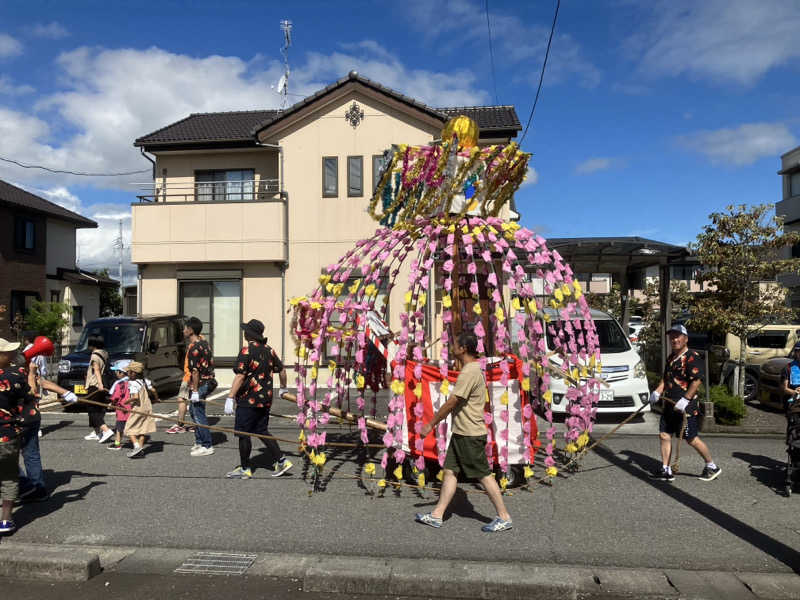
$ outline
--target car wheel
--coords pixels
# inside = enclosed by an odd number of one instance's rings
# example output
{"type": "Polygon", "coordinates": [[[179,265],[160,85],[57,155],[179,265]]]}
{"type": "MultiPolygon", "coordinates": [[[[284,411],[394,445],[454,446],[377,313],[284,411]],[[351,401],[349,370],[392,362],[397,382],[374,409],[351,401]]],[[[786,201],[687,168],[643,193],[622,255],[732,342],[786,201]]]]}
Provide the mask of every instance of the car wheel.
{"type": "Polygon", "coordinates": [[[748,372],[745,374],[744,393],[744,400],[747,402],[752,402],[758,400],[758,392],[759,386],[757,377],[748,372]]]}
{"type": "MultiPolygon", "coordinates": [[[[510,465],[508,471],[505,475],[507,479],[507,488],[513,488],[524,484],[525,482],[523,467],[519,465],[510,465]]],[[[495,473],[495,476],[499,484],[504,474],[498,467],[495,473]]]]}

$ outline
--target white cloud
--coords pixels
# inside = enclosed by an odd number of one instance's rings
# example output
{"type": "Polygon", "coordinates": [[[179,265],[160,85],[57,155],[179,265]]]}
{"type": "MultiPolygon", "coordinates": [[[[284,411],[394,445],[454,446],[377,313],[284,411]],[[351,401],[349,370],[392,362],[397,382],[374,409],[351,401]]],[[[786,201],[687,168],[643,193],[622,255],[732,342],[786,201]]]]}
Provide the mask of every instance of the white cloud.
{"type": "Polygon", "coordinates": [[[58,22],[53,21],[48,24],[37,23],[37,24],[30,28],[31,34],[37,37],[56,40],[64,38],[70,35],[68,30],[58,22]]]}
{"type": "Polygon", "coordinates": [[[56,187],[45,189],[28,188],[32,192],[43,196],[47,199],[67,209],[80,214],[81,208],[81,202],[79,198],[73,194],[65,186],[56,186],[56,187]]]}
{"type": "Polygon", "coordinates": [[[14,84],[11,78],[0,74],[0,95],[8,95],[13,96],[29,94],[34,92],[36,90],[31,86],[26,84],[20,85],[14,84]]]}
{"type": "Polygon", "coordinates": [[[677,140],[680,145],[688,149],[705,155],[715,164],[726,164],[738,166],[749,165],[764,157],[776,157],[797,144],[796,138],[783,123],[762,123],[747,123],[735,128],[726,128],[715,130],[705,130],[678,137],[677,140]]]}
{"type": "Polygon", "coordinates": [[[533,166],[529,166],[526,174],[526,178],[523,182],[521,186],[532,186],[537,184],[539,180],[539,174],[533,166]]]}
{"type": "Polygon", "coordinates": [[[618,165],[620,160],[606,157],[595,157],[585,160],[575,167],[575,172],[579,174],[589,174],[601,171],[607,170],[618,165]]]}
{"type": "MultiPolygon", "coordinates": [[[[488,48],[488,33],[483,2],[471,0],[449,0],[445,2],[431,2],[427,0],[413,0],[408,2],[406,11],[412,26],[417,28],[432,44],[435,39],[436,50],[453,53],[461,52],[467,45],[472,53],[477,43],[480,48],[488,48]]],[[[493,8],[490,17],[496,65],[514,65],[516,74],[515,81],[538,85],[541,64],[545,54],[551,23],[530,24],[517,17],[493,8]]],[[[553,40],[544,82],[551,84],[575,78],[582,86],[595,87],[602,79],[602,73],[584,54],[579,43],[569,34],[559,32],[558,26],[553,40]]]]}
{"type": "Polygon", "coordinates": [[[800,28],[800,3],[785,0],[704,0],[662,0],[642,3],[643,10],[649,13],[639,31],[628,38],[622,46],[638,61],[641,74],[678,76],[684,74],[696,77],[751,85],[769,70],[800,56],[800,45],[796,44],[797,32],[800,28]]]}
{"type": "Polygon", "coordinates": [[[0,33],[0,59],[20,55],[22,52],[22,44],[17,40],[8,34],[0,33]]]}

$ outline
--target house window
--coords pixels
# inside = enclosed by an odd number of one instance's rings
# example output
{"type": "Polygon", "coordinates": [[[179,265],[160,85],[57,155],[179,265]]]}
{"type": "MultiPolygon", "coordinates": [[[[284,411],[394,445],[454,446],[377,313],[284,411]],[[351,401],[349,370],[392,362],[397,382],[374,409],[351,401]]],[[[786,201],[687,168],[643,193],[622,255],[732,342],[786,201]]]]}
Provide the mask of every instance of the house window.
{"type": "Polygon", "coordinates": [[[359,197],[363,196],[363,156],[350,156],[347,158],[348,170],[347,176],[348,178],[348,197],[359,197]]]}
{"type": "Polygon", "coordinates": [[[791,249],[791,257],[794,258],[800,258],[800,243],[796,244],[794,244],[791,249]]]}
{"type": "Polygon", "coordinates": [[[694,280],[696,275],[697,269],[695,266],[687,265],[670,266],[670,277],[672,280],[683,281],[687,281],[694,280]]]}
{"type": "Polygon", "coordinates": [[[380,181],[381,172],[383,168],[387,161],[384,155],[372,155],[372,180],[373,184],[372,188],[374,193],[377,188],[380,181]]]}
{"type": "Polygon", "coordinates": [[[241,280],[229,280],[227,281],[189,281],[181,282],[180,291],[180,301],[181,313],[187,317],[196,316],[203,324],[202,335],[209,341],[215,358],[234,360],[241,348],[241,280]]]}
{"type": "Polygon", "coordinates": [[[31,219],[23,217],[16,217],[15,222],[15,250],[22,251],[31,252],[35,250],[36,245],[35,222],[31,219]]]}
{"type": "Polygon", "coordinates": [[[72,306],[72,327],[81,327],[84,325],[83,318],[83,306],[72,306]]]}
{"type": "Polygon", "coordinates": [[[56,303],[60,302],[60,291],[58,290],[51,290],[50,293],[50,302],[52,303],[56,303]]]}
{"type": "Polygon", "coordinates": [[[34,302],[40,300],[39,294],[35,292],[21,291],[16,291],[12,290],[10,300],[9,322],[13,324],[16,318],[24,319],[34,302]]]}
{"type": "Polygon", "coordinates": [[[195,171],[196,191],[196,197],[198,201],[241,201],[254,200],[254,181],[255,175],[253,169],[245,169],[241,170],[195,171]]]}
{"type": "Polygon", "coordinates": [[[322,193],[323,197],[338,197],[338,157],[322,157],[323,185],[322,193]]]}
{"type": "Polygon", "coordinates": [[[790,197],[800,196],[800,172],[790,174],[790,197]]]}

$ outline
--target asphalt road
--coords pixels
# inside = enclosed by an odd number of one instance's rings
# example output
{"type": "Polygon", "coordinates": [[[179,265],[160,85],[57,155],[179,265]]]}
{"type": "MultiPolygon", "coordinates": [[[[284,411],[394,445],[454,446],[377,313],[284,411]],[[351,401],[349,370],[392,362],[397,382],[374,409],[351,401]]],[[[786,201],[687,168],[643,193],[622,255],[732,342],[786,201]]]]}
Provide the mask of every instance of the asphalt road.
{"type": "MultiPolygon", "coordinates": [[[[157,546],[198,549],[515,561],[606,566],[800,572],[800,524],[796,521],[800,497],[783,498],[778,492],[785,451],[780,438],[707,437],[722,474],[714,483],[698,480],[703,461],[684,443],[681,453],[681,471],[672,485],[649,480],[647,473],[657,465],[657,436],[618,435],[586,457],[579,472],[559,477],[552,487],[538,483],[505,498],[516,527],[510,532],[487,536],[479,528],[493,516],[490,503],[483,494],[459,492],[443,528],[437,530],[413,523],[414,512],[431,510],[436,498],[436,491],[388,490],[382,498],[374,498],[352,477],[360,472],[358,452],[343,451],[330,456],[324,491],[312,493],[295,447],[283,443],[296,465],[287,477],[272,478],[263,459],[252,481],[224,480],[224,473],[239,463],[236,440],[215,433],[216,455],[191,458],[192,434],[164,435],[167,423],[161,422],[145,457],[136,461],[81,438],[87,432],[86,415],[45,414],[42,451],[47,480],[54,490],[50,501],[19,507],[14,517],[20,527],[14,541],[98,545],[157,546]]],[[[297,432],[292,422],[274,419],[273,434],[294,440],[297,432]]],[[[232,427],[232,419],[224,416],[218,424],[232,427]]],[[[640,425],[657,430],[651,420],[640,425]]],[[[461,490],[475,489],[465,483],[461,490]]]]}

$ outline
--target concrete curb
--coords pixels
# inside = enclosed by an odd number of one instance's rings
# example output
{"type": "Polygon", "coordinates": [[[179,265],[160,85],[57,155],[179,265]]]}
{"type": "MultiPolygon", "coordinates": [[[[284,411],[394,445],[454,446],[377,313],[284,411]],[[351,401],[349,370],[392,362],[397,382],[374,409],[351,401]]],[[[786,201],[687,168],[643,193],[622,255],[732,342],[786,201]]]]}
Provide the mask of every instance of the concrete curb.
{"type": "Polygon", "coordinates": [[[34,544],[15,544],[3,543],[0,547],[0,576],[4,577],[24,579],[43,579],[53,581],[85,581],[101,573],[101,563],[97,553],[88,549],[71,547],[49,546],[34,544]]]}
{"type": "MultiPolygon", "coordinates": [[[[568,600],[623,599],[786,600],[800,598],[800,577],[791,573],[762,573],[602,567],[373,557],[258,553],[258,558],[244,575],[249,578],[290,579],[301,583],[303,591],[347,594],[383,594],[448,598],[513,600],[537,597],[568,600]]],[[[4,543],[0,551],[0,576],[22,579],[29,578],[74,581],[86,580],[104,570],[108,572],[169,575],[198,549],[60,546],[4,543]]]]}

